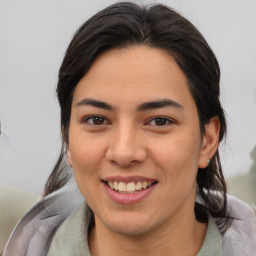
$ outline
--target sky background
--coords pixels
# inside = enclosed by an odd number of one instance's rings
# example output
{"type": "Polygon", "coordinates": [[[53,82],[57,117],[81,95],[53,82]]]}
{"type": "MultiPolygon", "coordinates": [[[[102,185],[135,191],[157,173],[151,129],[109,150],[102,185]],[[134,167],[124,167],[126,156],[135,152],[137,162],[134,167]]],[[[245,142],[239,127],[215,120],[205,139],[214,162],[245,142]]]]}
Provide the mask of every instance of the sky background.
{"type": "MultiPolygon", "coordinates": [[[[9,143],[7,150],[0,155],[0,184],[6,185],[41,193],[45,182],[57,159],[60,148],[60,141],[59,108],[55,92],[58,70],[63,58],[66,49],[76,29],[93,14],[116,1],[98,0],[93,1],[79,0],[0,0],[0,116],[2,131],[7,135],[9,143]]],[[[237,0],[175,0],[167,0],[165,1],[156,1],[170,6],[180,12],[192,22],[203,34],[215,53],[220,63],[222,75],[221,82],[222,102],[227,115],[228,127],[228,136],[225,144],[221,145],[221,157],[226,178],[248,172],[252,162],[249,156],[251,151],[256,144],[256,31],[256,0],[241,1],[237,0]]],[[[0,154],[6,141],[1,137],[0,144],[0,154]]],[[[153,3],[153,1],[133,1],[139,3],[153,3]]]]}

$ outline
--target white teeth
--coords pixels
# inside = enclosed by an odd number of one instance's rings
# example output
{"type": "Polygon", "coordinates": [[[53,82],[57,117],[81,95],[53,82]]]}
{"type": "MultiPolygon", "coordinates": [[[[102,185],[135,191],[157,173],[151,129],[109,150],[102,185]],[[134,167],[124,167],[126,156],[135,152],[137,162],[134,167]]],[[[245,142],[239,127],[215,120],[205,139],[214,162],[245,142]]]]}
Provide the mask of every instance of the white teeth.
{"type": "Polygon", "coordinates": [[[148,183],[147,181],[143,181],[142,186],[145,190],[146,187],[147,189],[148,183]]]}
{"type": "Polygon", "coordinates": [[[117,190],[119,189],[118,182],[116,181],[114,181],[114,189],[117,190]]]}
{"type": "Polygon", "coordinates": [[[114,189],[114,182],[112,181],[108,181],[108,185],[109,185],[111,189],[114,189]]]}
{"type": "Polygon", "coordinates": [[[124,193],[134,193],[137,191],[141,191],[139,190],[145,189],[151,186],[152,184],[152,182],[143,181],[124,183],[126,182],[108,181],[107,183],[111,189],[124,193]]]}
{"type": "Polygon", "coordinates": [[[141,190],[142,188],[142,182],[140,181],[136,183],[136,188],[135,186],[136,190],[141,190]]]}
{"type": "Polygon", "coordinates": [[[127,192],[135,192],[135,183],[133,182],[129,182],[126,187],[127,192]]]}
{"type": "Polygon", "coordinates": [[[121,192],[126,192],[127,191],[126,188],[127,188],[126,183],[122,182],[119,182],[118,190],[121,192]]]}

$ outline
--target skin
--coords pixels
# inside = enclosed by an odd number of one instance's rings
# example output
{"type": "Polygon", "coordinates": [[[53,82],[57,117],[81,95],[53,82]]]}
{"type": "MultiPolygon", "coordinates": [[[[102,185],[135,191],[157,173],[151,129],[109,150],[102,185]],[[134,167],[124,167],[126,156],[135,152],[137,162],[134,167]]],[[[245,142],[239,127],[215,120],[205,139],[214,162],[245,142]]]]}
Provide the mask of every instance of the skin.
{"type": "Polygon", "coordinates": [[[172,57],[162,50],[143,46],[137,46],[124,49],[112,49],[99,56],[86,74],[77,85],[74,92],[71,113],[68,148],[67,152],[69,164],[73,167],[74,173],[78,186],[87,202],[95,214],[95,225],[89,233],[89,244],[92,255],[132,255],[145,255],[196,255],[204,240],[207,225],[195,221],[194,207],[196,192],[196,176],[198,167],[205,168],[218,147],[219,125],[218,118],[212,118],[206,126],[206,131],[204,135],[200,134],[199,121],[197,109],[188,87],[187,79],[172,57]],[[133,175],[138,175],[158,181],[149,194],[139,202],[132,204],[121,204],[112,200],[107,193],[102,181],[107,177],[116,175],[126,177],[133,175]],[[165,99],[174,101],[181,106],[166,106],[143,110],[137,108],[146,102],[158,101],[165,99]],[[88,104],[84,99],[92,99],[111,105],[112,109],[105,109],[88,104]],[[96,122],[90,116],[99,116],[96,122]]]}

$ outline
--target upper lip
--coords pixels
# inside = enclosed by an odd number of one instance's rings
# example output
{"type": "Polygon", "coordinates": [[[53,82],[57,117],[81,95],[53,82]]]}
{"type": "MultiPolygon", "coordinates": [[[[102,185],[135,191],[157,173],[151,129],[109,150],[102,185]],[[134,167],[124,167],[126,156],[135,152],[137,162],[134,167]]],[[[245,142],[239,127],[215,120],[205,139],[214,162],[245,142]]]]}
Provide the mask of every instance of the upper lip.
{"type": "Polygon", "coordinates": [[[157,180],[155,179],[142,176],[136,175],[126,177],[118,175],[116,176],[109,176],[102,179],[104,181],[113,181],[129,183],[130,182],[136,182],[141,181],[141,182],[145,181],[150,182],[156,182],[157,180]]]}

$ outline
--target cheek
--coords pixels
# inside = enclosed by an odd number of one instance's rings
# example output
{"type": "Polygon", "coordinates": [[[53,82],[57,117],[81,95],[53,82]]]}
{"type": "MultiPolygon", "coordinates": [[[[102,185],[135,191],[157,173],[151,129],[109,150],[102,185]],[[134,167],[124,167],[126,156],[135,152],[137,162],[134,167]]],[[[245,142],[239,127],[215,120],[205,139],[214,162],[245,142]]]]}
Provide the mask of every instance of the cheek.
{"type": "Polygon", "coordinates": [[[92,198],[97,194],[97,190],[99,183],[98,171],[100,163],[99,156],[100,153],[96,144],[91,144],[93,145],[87,144],[91,141],[85,140],[85,141],[78,136],[79,139],[74,139],[70,138],[70,153],[72,160],[72,166],[74,174],[75,179],[79,189],[86,200],[89,203],[93,202],[92,198]]]}
{"type": "Polygon", "coordinates": [[[74,173],[78,180],[79,178],[78,182],[82,182],[79,180],[82,179],[85,183],[89,179],[96,176],[98,172],[97,171],[100,165],[101,161],[104,157],[104,152],[103,145],[102,141],[95,139],[90,138],[89,136],[85,136],[82,131],[79,135],[79,133],[75,133],[70,132],[69,142],[69,146],[70,156],[72,160],[72,165],[74,173]]]}
{"type": "Polygon", "coordinates": [[[200,148],[198,136],[194,135],[196,134],[188,133],[185,137],[183,132],[180,136],[171,137],[169,138],[165,138],[164,140],[153,143],[154,147],[151,148],[155,149],[151,152],[152,157],[159,167],[164,170],[164,174],[173,179],[173,181],[178,179],[182,176],[182,181],[191,179],[191,177],[195,177],[198,169],[199,149],[200,148]]]}

